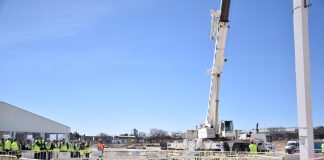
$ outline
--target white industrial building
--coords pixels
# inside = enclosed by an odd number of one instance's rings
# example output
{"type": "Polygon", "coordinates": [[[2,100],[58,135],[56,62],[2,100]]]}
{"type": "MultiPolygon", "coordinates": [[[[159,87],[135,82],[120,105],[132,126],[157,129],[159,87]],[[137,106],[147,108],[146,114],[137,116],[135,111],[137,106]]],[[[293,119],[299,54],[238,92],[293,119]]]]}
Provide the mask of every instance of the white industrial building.
{"type": "Polygon", "coordinates": [[[0,137],[7,138],[7,137],[16,138],[20,140],[24,140],[29,139],[34,140],[38,135],[46,139],[52,139],[50,140],[59,139],[68,139],[68,136],[71,130],[70,127],[67,126],[46,118],[25,110],[14,106],[4,102],[0,102],[0,137]]]}

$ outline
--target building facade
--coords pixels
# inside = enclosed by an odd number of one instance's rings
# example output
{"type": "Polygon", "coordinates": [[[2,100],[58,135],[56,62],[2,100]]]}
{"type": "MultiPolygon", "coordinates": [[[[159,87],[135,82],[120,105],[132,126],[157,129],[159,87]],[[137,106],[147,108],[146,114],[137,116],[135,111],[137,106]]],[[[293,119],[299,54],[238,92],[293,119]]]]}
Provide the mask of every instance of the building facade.
{"type": "Polygon", "coordinates": [[[33,113],[17,107],[4,102],[0,102],[0,138],[6,138],[10,137],[12,138],[16,138],[19,140],[26,140],[28,139],[33,140],[39,136],[48,139],[52,140],[59,139],[68,139],[68,136],[71,130],[70,127],[54,121],[33,113]]]}

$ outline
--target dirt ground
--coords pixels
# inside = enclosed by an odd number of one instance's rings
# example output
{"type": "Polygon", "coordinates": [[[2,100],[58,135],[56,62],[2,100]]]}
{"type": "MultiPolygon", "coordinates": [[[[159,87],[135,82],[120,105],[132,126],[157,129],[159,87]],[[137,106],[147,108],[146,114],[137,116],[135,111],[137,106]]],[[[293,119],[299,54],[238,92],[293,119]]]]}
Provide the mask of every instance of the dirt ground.
{"type": "Polygon", "coordinates": [[[280,153],[284,153],[284,151],[285,153],[284,148],[287,143],[287,141],[273,141],[272,143],[274,144],[276,148],[276,152],[280,153]]]}

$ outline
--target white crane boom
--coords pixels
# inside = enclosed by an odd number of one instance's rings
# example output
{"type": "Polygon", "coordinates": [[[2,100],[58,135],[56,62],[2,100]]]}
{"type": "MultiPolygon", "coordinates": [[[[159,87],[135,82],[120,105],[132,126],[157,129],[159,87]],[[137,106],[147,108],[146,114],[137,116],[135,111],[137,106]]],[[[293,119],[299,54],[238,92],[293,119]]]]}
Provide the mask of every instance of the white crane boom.
{"type": "Polygon", "coordinates": [[[206,118],[205,127],[212,128],[214,128],[216,135],[218,132],[218,115],[219,95],[220,79],[222,72],[223,66],[226,61],[224,51],[225,49],[227,32],[229,25],[228,17],[230,4],[230,0],[222,0],[221,5],[221,11],[216,11],[212,10],[211,13],[212,20],[211,29],[211,37],[210,35],[211,40],[215,40],[215,47],[214,54],[213,65],[211,69],[211,82],[209,100],[207,117],[206,118]]]}

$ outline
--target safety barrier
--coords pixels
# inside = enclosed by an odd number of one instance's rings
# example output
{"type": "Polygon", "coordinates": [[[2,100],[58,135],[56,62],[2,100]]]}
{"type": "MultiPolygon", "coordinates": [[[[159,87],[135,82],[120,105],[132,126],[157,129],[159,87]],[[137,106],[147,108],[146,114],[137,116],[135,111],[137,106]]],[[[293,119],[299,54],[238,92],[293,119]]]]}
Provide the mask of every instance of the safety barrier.
{"type": "Polygon", "coordinates": [[[19,159],[15,156],[9,155],[2,155],[1,153],[0,158],[0,160],[16,160],[19,159]]]}
{"type": "Polygon", "coordinates": [[[1,158],[12,159],[17,159],[17,155],[18,156],[25,159],[43,159],[66,160],[78,160],[107,159],[114,159],[119,160],[123,159],[127,160],[140,159],[144,159],[159,160],[163,159],[167,160],[171,159],[176,160],[235,160],[279,160],[283,159],[288,160],[292,160],[296,159],[291,156],[293,155],[279,155],[274,153],[264,152],[260,153],[240,152],[226,152],[204,151],[191,151],[169,150],[152,150],[130,149],[107,149],[103,152],[93,149],[90,154],[87,154],[74,151],[75,152],[65,152],[43,151],[39,152],[27,151],[21,151],[16,155],[12,152],[8,153],[0,152],[1,157],[0,156],[0,160],[2,160],[1,158]],[[8,155],[1,155],[2,154],[10,154],[8,155]]]}
{"type": "Polygon", "coordinates": [[[20,156],[19,151],[11,151],[5,152],[7,151],[1,151],[0,154],[0,160],[5,159],[19,159],[20,156]]]}
{"type": "Polygon", "coordinates": [[[228,160],[232,159],[255,160],[266,160],[264,159],[273,160],[279,160],[282,158],[278,155],[276,155],[272,153],[257,153],[241,152],[237,153],[233,152],[218,152],[196,151],[172,151],[168,150],[164,151],[159,151],[137,150],[107,150],[102,153],[100,151],[96,150],[95,149],[90,157],[91,158],[97,157],[107,159],[197,159],[202,160],[207,159],[205,160],[214,159],[221,159],[228,160]]]}
{"type": "Polygon", "coordinates": [[[21,151],[21,157],[25,158],[34,159],[61,159],[78,158],[83,158],[81,157],[87,158],[85,154],[83,155],[79,154],[81,153],[77,151],[71,152],[65,152],[47,151],[42,151],[38,152],[30,151],[30,150],[28,151],[24,150],[26,151],[21,151]]]}

